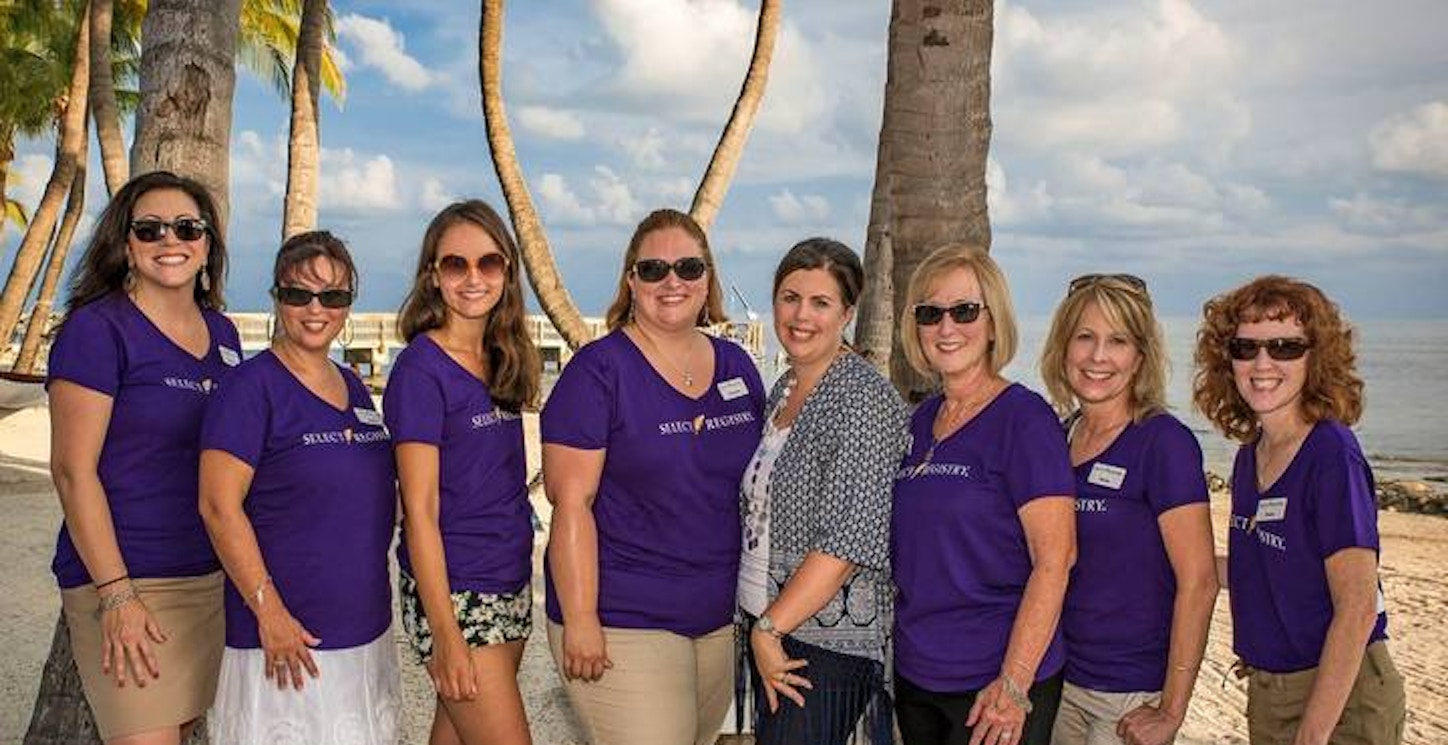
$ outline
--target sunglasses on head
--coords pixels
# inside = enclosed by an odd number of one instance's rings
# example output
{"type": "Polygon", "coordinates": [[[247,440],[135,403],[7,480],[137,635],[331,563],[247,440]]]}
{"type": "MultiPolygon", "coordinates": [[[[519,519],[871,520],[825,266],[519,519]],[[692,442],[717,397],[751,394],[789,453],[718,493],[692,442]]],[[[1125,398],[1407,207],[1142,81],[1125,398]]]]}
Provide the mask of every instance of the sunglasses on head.
{"type": "Polygon", "coordinates": [[[949,307],[944,307],[927,303],[920,303],[913,306],[913,315],[917,325],[932,326],[940,323],[947,313],[956,324],[970,324],[979,318],[983,310],[987,308],[985,304],[968,300],[949,307]]]}
{"type": "Polygon", "coordinates": [[[672,270],[683,281],[692,281],[701,278],[708,269],[708,264],[701,257],[685,257],[671,263],[661,259],[645,259],[637,260],[633,266],[633,273],[641,280],[648,283],[654,283],[664,280],[672,270]]]}
{"type": "Polygon", "coordinates": [[[144,243],[160,242],[169,232],[181,241],[195,241],[206,235],[209,227],[205,220],[198,218],[182,218],[169,222],[153,218],[131,220],[129,227],[135,238],[144,243]]]}
{"type": "MultiPolygon", "coordinates": [[[[435,268],[441,278],[450,281],[459,281],[465,279],[471,272],[469,261],[463,255],[449,254],[437,258],[435,268]]],[[[478,257],[472,265],[476,266],[479,274],[486,278],[494,279],[502,277],[508,265],[508,258],[503,253],[487,253],[478,257]]]]}
{"type": "Polygon", "coordinates": [[[314,292],[303,288],[278,286],[272,289],[272,293],[276,300],[284,305],[295,307],[307,307],[315,297],[324,308],[336,309],[349,307],[353,303],[354,295],[352,291],[341,289],[331,289],[314,292]]]}
{"type": "Polygon", "coordinates": [[[1234,336],[1227,344],[1229,354],[1235,361],[1251,361],[1256,359],[1260,349],[1266,349],[1270,358],[1279,361],[1288,361],[1300,359],[1312,346],[1308,340],[1301,338],[1287,338],[1253,339],[1234,336]]]}
{"type": "Polygon", "coordinates": [[[1135,275],[1127,273],[1091,273],[1076,277],[1069,283],[1068,295],[1090,286],[1103,283],[1114,283],[1125,286],[1126,288],[1139,294],[1144,294],[1147,289],[1146,282],[1141,278],[1135,275]]]}

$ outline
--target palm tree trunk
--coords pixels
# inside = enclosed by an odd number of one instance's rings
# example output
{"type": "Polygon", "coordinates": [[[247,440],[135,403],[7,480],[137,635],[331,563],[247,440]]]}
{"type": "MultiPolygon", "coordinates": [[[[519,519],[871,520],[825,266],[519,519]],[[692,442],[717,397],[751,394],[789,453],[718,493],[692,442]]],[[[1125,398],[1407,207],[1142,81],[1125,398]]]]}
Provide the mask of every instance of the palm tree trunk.
{"type": "Polygon", "coordinates": [[[304,0],[292,80],[288,172],[283,221],[283,239],[314,228],[317,220],[317,194],[319,150],[320,144],[318,99],[320,91],[320,73],[327,2],[323,0],[304,0]]]}
{"type": "Polygon", "coordinates": [[[87,132],[86,124],[90,26],[88,14],[80,20],[73,72],[64,111],[59,122],[55,163],[44,193],[34,212],[0,296],[0,349],[8,347],[24,303],[56,225],[61,207],[77,169],[87,132]]]}
{"type": "Polygon", "coordinates": [[[8,198],[6,189],[8,178],[8,170],[14,159],[14,131],[8,127],[0,127],[0,247],[3,247],[4,234],[8,220],[8,198]]]}
{"type": "Polygon", "coordinates": [[[873,365],[884,375],[888,376],[896,319],[893,313],[894,283],[892,274],[893,258],[893,245],[890,235],[890,202],[888,198],[888,180],[879,167],[887,158],[883,140],[877,155],[877,170],[864,253],[864,268],[867,279],[860,300],[855,329],[855,350],[873,365]]]}
{"type": "MultiPolygon", "coordinates": [[[[951,242],[970,242],[989,248],[991,236],[986,200],[985,172],[992,126],[990,115],[990,66],[993,31],[993,0],[894,0],[889,30],[887,76],[874,198],[867,244],[867,262],[889,267],[893,288],[887,297],[882,287],[870,295],[871,308],[860,311],[873,328],[882,312],[898,320],[906,302],[903,291],[916,267],[933,249],[951,242]],[[889,251],[888,263],[879,253],[889,251]]],[[[910,369],[897,337],[891,344],[890,376],[906,398],[917,398],[934,387],[934,382],[910,369]]]]}
{"type": "Polygon", "coordinates": [[[503,104],[501,74],[502,29],[504,20],[503,0],[483,0],[480,27],[480,72],[483,113],[492,160],[505,197],[530,282],[543,310],[565,341],[575,350],[592,339],[559,274],[551,250],[518,163],[503,104]]]}
{"type": "Polygon", "coordinates": [[[691,205],[690,214],[706,232],[717,215],[734,174],[764,94],[781,16],[781,0],[762,0],[759,11],[754,49],[746,76],[729,121],[722,134],[691,205]]]}
{"type": "MultiPolygon", "coordinates": [[[[58,234],[51,248],[40,290],[31,312],[24,337],[13,370],[22,373],[32,373],[42,337],[48,326],[55,296],[75,231],[84,207],[86,186],[86,167],[82,165],[76,169],[70,188],[69,196],[58,234]]],[[[83,146],[80,163],[84,163],[86,150],[83,146]]]]}
{"type": "Polygon", "coordinates": [[[96,130],[108,195],[114,195],[129,179],[129,166],[119,123],[119,114],[111,66],[111,46],[113,11],[113,0],[90,0],[91,33],[89,54],[91,70],[89,92],[89,100],[96,130]]]}
{"type": "Polygon", "coordinates": [[[136,116],[136,130],[131,155],[133,173],[167,170],[192,178],[205,185],[216,203],[219,223],[215,228],[224,234],[229,212],[229,144],[235,76],[235,54],[239,26],[240,0],[151,0],[142,28],[142,58],[139,76],[141,100],[136,116]]]}

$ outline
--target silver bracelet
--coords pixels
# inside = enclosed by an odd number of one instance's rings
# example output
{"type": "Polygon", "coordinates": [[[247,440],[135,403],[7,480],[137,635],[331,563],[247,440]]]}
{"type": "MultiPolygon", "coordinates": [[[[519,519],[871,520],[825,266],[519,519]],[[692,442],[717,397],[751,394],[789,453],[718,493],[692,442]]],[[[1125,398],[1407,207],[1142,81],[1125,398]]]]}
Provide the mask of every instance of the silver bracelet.
{"type": "Polygon", "coordinates": [[[118,609],[132,601],[136,600],[138,596],[133,585],[129,585],[124,589],[101,598],[99,611],[102,613],[118,609]]]}
{"type": "Polygon", "coordinates": [[[1000,677],[1003,682],[1003,686],[1004,691],[1011,701],[1027,715],[1031,713],[1033,708],[1033,704],[1030,700],[1028,694],[1020,688],[1008,674],[1002,674],[1000,677]]]}

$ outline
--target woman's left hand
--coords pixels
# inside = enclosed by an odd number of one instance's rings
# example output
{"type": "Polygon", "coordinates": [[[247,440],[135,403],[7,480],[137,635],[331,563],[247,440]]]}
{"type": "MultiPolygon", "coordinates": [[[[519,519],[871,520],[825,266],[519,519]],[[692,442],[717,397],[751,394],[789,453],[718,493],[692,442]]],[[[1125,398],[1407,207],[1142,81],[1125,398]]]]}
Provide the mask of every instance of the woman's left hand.
{"type": "Polygon", "coordinates": [[[1027,714],[1010,696],[1005,689],[1003,677],[992,682],[978,694],[967,718],[966,725],[973,730],[969,745],[1014,745],[1021,740],[1025,725],[1027,714]]]}
{"type": "Polygon", "coordinates": [[[1177,732],[1182,724],[1182,719],[1172,715],[1153,705],[1145,704],[1129,712],[1119,721],[1116,731],[1118,736],[1127,745],[1162,745],[1173,742],[1177,732]]]}
{"type": "Polygon", "coordinates": [[[810,681],[795,672],[808,665],[808,661],[787,658],[780,637],[755,628],[750,635],[750,642],[756,667],[760,676],[771,714],[779,710],[778,696],[783,695],[800,707],[804,707],[804,698],[800,689],[813,689],[810,681]]]}

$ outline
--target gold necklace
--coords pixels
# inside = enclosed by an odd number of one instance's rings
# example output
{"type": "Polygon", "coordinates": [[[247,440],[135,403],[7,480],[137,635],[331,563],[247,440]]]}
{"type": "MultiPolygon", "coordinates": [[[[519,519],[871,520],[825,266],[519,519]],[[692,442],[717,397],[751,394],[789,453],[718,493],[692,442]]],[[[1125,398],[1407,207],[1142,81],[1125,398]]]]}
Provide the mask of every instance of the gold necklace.
{"type": "Polygon", "coordinates": [[[958,429],[964,425],[966,417],[977,408],[991,400],[997,392],[997,385],[996,381],[991,381],[981,395],[953,408],[953,411],[962,413],[950,414],[947,409],[950,402],[948,398],[942,398],[942,404],[940,409],[937,413],[937,417],[946,416],[940,420],[948,424],[951,418],[962,420],[946,431],[942,435],[936,436],[934,424],[932,424],[932,442],[922,459],[911,472],[909,478],[913,479],[921,475],[932,462],[936,450],[941,441],[954,434],[958,429]]]}
{"type": "Polygon", "coordinates": [[[663,352],[661,348],[643,328],[640,324],[634,321],[633,326],[639,336],[655,353],[672,367],[682,378],[685,389],[690,389],[694,388],[694,377],[689,365],[689,361],[692,356],[694,339],[690,338],[690,348],[685,354],[682,366],[663,352]]]}

